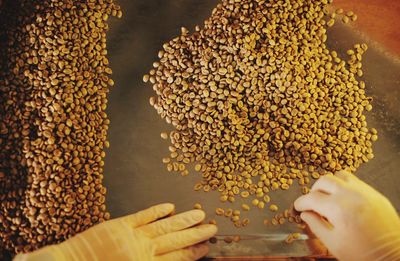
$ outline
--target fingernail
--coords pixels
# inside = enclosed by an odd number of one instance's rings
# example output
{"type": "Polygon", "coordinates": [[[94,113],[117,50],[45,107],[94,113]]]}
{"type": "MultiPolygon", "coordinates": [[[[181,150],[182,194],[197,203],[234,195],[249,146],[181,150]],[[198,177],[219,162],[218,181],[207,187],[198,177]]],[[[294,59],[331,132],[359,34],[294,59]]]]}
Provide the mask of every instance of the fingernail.
{"type": "Polygon", "coordinates": [[[170,203],[163,203],[165,204],[160,204],[159,207],[162,208],[163,212],[167,214],[172,212],[172,210],[173,212],[175,208],[174,204],[170,203]]]}
{"type": "Polygon", "coordinates": [[[201,255],[205,255],[209,252],[209,248],[207,244],[200,244],[197,249],[199,253],[203,254],[201,255]]]}
{"type": "Polygon", "coordinates": [[[194,258],[197,260],[207,255],[209,251],[209,247],[206,244],[202,243],[203,244],[199,244],[192,247],[194,254],[194,258]]]}
{"type": "Polygon", "coordinates": [[[205,212],[201,210],[192,210],[192,213],[191,214],[194,220],[194,221],[199,222],[203,221],[205,217],[205,212]]]}
{"type": "Polygon", "coordinates": [[[299,200],[304,196],[301,196],[295,200],[293,206],[294,210],[298,212],[300,211],[298,210],[297,207],[299,200]]]}
{"type": "Polygon", "coordinates": [[[206,224],[204,225],[203,225],[205,230],[209,233],[215,235],[217,233],[218,229],[216,225],[210,224],[206,224]]]}

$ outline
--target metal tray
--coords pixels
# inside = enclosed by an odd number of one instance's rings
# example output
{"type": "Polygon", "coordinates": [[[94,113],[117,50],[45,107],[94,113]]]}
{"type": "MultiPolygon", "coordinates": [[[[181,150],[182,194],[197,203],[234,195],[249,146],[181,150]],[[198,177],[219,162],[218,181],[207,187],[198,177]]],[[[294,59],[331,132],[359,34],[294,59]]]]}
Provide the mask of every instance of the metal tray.
{"type": "MultiPolygon", "coordinates": [[[[119,0],[124,12],[123,20],[113,20],[108,37],[109,55],[116,85],[109,95],[108,114],[111,120],[109,135],[111,146],[107,151],[105,173],[105,184],[108,189],[107,200],[108,208],[114,218],[129,214],[161,202],[174,202],[178,211],[190,210],[196,202],[202,203],[210,219],[214,218],[214,209],[221,206],[235,208],[233,204],[218,202],[219,194],[215,192],[193,192],[193,185],[202,178],[193,172],[185,178],[176,173],[168,173],[160,159],[168,155],[168,141],[160,140],[160,132],[171,129],[148,103],[149,97],[153,95],[153,90],[142,82],[142,77],[149,69],[163,43],[178,35],[181,25],[193,30],[195,25],[201,25],[218,1],[214,0],[119,0]]],[[[374,97],[374,110],[367,116],[369,125],[378,129],[379,139],[374,146],[375,158],[360,168],[357,175],[385,194],[399,210],[400,206],[400,177],[399,173],[400,167],[400,97],[400,63],[388,53],[349,26],[344,26],[339,23],[328,31],[328,45],[342,55],[356,43],[367,42],[370,47],[365,56],[363,65],[368,94],[374,97]]],[[[217,217],[219,230],[218,235],[242,235],[242,240],[238,243],[227,244],[221,241],[211,247],[209,257],[221,259],[238,260],[269,259],[280,260],[302,258],[306,257],[311,260],[315,258],[329,257],[327,250],[315,239],[303,233],[301,239],[289,245],[283,242],[288,234],[298,230],[295,225],[285,225],[277,227],[263,225],[263,218],[271,216],[269,211],[255,210],[245,214],[251,219],[250,225],[243,229],[236,229],[231,222],[217,217]]],[[[282,207],[288,207],[300,193],[300,189],[293,188],[287,193],[272,193],[271,197],[282,207]]]]}

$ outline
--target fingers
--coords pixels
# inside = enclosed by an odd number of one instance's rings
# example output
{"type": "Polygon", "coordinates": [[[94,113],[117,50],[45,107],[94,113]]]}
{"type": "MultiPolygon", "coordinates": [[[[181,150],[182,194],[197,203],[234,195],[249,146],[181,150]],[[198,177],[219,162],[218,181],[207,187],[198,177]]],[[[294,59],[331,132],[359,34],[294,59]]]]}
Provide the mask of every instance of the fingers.
{"type": "Polygon", "coordinates": [[[356,176],[344,170],[342,170],[337,172],[336,171],[335,176],[342,180],[347,181],[353,178],[357,178],[356,176]]]}
{"type": "Polygon", "coordinates": [[[188,261],[197,260],[205,256],[209,251],[209,247],[205,244],[199,244],[194,246],[193,246],[183,249],[175,251],[162,255],[156,257],[154,261],[188,261]]]}
{"type": "Polygon", "coordinates": [[[301,218],[307,225],[308,225],[310,229],[316,236],[322,240],[322,242],[330,242],[328,241],[331,236],[331,232],[333,228],[333,226],[317,214],[313,212],[307,211],[300,214],[301,218]]]}
{"type": "Polygon", "coordinates": [[[168,203],[164,203],[166,204],[162,204],[151,207],[142,211],[140,211],[134,214],[123,217],[121,219],[128,223],[131,227],[135,228],[139,226],[147,224],[155,221],[159,219],[167,216],[173,212],[175,208],[174,204],[168,203]]]}
{"type": "Polygon", "coordinates": [[[335,193],[343,187],[345,182],[337,177],[330,175],[326,175],[328,176],[323,176],[317,180],[313,186],[312,185],[311,191],[320,191],[329,194],[333,194],[335,193]]]}
{"type": "Polygon", "coordinates": [[[217,231],[217,227],[215,225],[205,224],[207,225],[202,225],[184,230],[163,235],[154,239],[154,242],[156,246],[156,254],[158,255],[170,252],[176,250],[184,248],[197,244],[206,240],[210,238],[215,235],[217,231]]]}
{"type": "Polygon", "coordinates": [[[164,219],[160,220],[150,224],[137,228],[147,236],[151,238],[157,237],[166,234],[173,232],[179,231],[193,226],[203,221],[205,217],[205,213],[200,210],[192,210],[164,219]]]}
{"type": "Polygon", "coordinates": [[[296,210],[301,212],[304,211],[313,211],[317,213],[322,216],[326,217],[329,219],[335,216],[334,211],[336,210],[335,209],[331,201],[331,196],[322,192],[318,191],[312,191],[306,195],[300,197],[294,202],[294,206],[296,210]]]}

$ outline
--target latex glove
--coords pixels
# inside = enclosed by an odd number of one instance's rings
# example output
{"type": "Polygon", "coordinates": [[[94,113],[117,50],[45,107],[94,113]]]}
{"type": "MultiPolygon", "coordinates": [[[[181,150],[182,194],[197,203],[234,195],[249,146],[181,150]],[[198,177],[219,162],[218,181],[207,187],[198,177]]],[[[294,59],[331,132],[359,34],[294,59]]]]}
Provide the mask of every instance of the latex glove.
{"type": "Polygon", "coordinates": [[[204,225],[197,225],[205,219],[204,211],[198,210],[194,210],[173,216],[168,217],[174,210],[174,205],[170,204],[162,204],[150,208],[132,215],[108,221],[95,226],[58,245],[45,247],[35,252],[16,256],[14,260],[63,261],[77,260],[81,261],[110,260],[166,261],[185,260],[196,260],[204,256],[208,253],[208,246],[200,243],[217,234],[217,226],[208,224],[204,225]]]}
{"type": "Polygon", "coordinates": [[[314,185],[309,194],[302,196],[295,201],[295,207],[298,211],[302,211],[301,218],[307,223],[311,230],[339,260],[361,260],[365,261],[390,260],[400,260],[400,220],[396,211],[387,198],[349,172],[342,171],[333,176],[333,175],[321,177],[314,185]]]}

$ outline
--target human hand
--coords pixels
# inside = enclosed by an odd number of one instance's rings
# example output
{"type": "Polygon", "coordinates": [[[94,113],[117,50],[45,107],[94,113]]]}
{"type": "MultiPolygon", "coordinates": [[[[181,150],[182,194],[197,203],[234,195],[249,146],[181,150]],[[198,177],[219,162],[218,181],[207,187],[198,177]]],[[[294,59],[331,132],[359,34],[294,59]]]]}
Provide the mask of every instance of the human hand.
{"type": "Polygon", "coordinates": [[[349,261],[358,260],[368,261],[385,260],[400,260],[400,220],[396,211],[387,198],[367,184],[348,172],[340,171],[334,176],[330,175],[321,177],[314,185],[309,194],[302,196],[295,201],[295,209],[301,212],[301,218],[307,223],[311,230],[339,260],[349,261]]]}
{"type": "Polygon", "coordinates": [[[204,256],[208,253],[208,246],[202,242],[215,235],[217,231],[217,226],[208,224],[204,225],[197,225],[204,220],[205,216],[204,212],[200,210],[194,210],[171,216],[174,210],[174,205],[170,204],[161,204],[128,216],[108,221],[97,225],[77,235],[58,245],[49,246],[32,253],[21,255],[17,255],[14,260],[39,260],[58,261],[77,260],[81,261],[92,260],[122,260],[155,261],[196,260],[204,256]]]}

